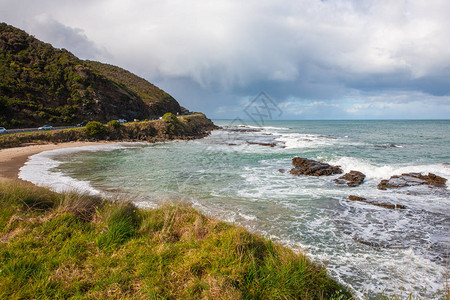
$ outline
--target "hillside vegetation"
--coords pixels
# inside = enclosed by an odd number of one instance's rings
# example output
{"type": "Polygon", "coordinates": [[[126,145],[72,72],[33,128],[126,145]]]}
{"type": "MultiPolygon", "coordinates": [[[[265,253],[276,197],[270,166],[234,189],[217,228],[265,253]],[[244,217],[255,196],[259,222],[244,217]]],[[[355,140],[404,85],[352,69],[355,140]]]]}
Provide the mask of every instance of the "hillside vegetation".
{"type": "Polygon", "coordinates": [[[118,84],[122,84],[138,95],[150,108],[152,115],[162,115],[167,112],[180,112],[180,107],[177,101],[170,95],[144,79],[130,72],[119,67],[94,61],[85,60],[84,63],[96,72],[114,81],[118,84]]]}
{"type": "Polygon", "coordinates": [[[115,119],[123,118],[129,120],[150,118],[154,116],[160,116],[167,112],[177,113],[181,111],[178,102],[169,95],[147,81],[120,68],[95,62],[81,60],[65,49],[57,49],[46,43],[40,41],[21,30],[1,22],[0,25],[0,126],[10,128],[32,127],[48,123],[54,125],[75,124],[79,122],[92,120],[104,122],[115,119]]]}
{"type": "Polygon", "coordinates": [[[178,117],[171,113],[166,113],[161,120],[136,122],[121,124],[116,120],[110,121],[107,125],[94,121],[88,123],[86,127],[65,129],[48,131],[39,131],[0,135],[0,149],[31,144],[58,143],[74,141],[139,141],[152,142],[165,141],[177,139],[191,139],[204,137],[217,127],[204,115],[200,113],[192,115],[178,117]]]}
{"type": "Polygon", "coordinates": [[[310,262],[306,257],[238,227],[206,217],[186,205],[162,205],[155,209],[143,210],[126,201],[106,201],[99,198],[73,193],[58,194],[29,184],[14,182],[0,182],[0,295],[1,299],[64,299],[68,298],[85,299],[348,299],[352,296],[346,289],[328,277],[324,268],[310,262]]]}

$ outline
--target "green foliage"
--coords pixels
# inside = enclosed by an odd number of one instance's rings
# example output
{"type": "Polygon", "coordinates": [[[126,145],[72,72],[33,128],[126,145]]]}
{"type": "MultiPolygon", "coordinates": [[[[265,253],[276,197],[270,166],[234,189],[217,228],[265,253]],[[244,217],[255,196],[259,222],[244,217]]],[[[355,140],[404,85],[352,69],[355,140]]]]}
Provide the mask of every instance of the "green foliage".
{"type": "Polygon", "coordinates": [[[102,123],[95,121],[91,121],[87,123],[85,127],[85,130],[88,136],[93,137],[101,137],[105,132],[105,127],[102,123]]]}
{"type": "Polygon", "coordinates": [[[164,114],[163,119],[164,120],[167,122],[173,123],[175,124],[179,123],[179,121],[176,115],[175,115],[172,113],[168,112],[164,114]]]}
{"type": "Polygon", "coordinates": [[[172,113],[168,112],[169,113],[165,113],[162,119],[163,120],[166,122],[166,134],[172,135],[179,134],[182,129],[183,129],[181,123],[177,117],[177,116],[172,113]]]}
{"type": "Polygon", "coordinates": [[[107,126],[114,130],[118,130],[120,129],[122,125],[121,124],[118,120],[112,120],[107,123],[107,126]]]}
{"type": "Polygon", "coordinates": [[[57,194],[30,184],[0,182],[0,235],[2,239],[0,246],[0,299],[64,299],[68,298],[87,299],[296,299],[351,299],[350,292],[327,276],[325,269],[310,262],[306,257],[238,227],[215,220],[202,215],[187,205],[162,205],[155,209],[140,210],[128,202],[113,202],[74,193],[66,194],[57,194]],[[52,207],[27,209],[22,202],[24,195],[55,203],[52,207]],[[83,217],[77,211],[89,211],[90,218],[83,217]]]}
{"type": "Polygon", "coordinates": [[[147,103],[149,104],[152,111],[152,115],[160,115],[167,111],[176,112],[180,112],[180,107],[177,101],[167,93],[144,79],[139,77],[124,69],[111,65],[93,61],[85,61],[86,64],[100,74],[120,84],[125,88],[129,89],[143,99],[147,103]]]}
{"type": "Polygon", "coordinates": [[[6,97],[0,96],[0,111],[6,111],[9,107],[8,99],[6,97]]]}

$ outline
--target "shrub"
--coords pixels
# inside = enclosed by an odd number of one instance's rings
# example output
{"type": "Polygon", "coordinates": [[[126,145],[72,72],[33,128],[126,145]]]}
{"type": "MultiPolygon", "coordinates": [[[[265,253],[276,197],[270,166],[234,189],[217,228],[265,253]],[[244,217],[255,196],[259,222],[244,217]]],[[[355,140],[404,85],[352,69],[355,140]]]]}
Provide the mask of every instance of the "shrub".
{"type": "Polygon", "coordinates": [[[180,130],[182,126],[180,120],[172,113],[169,112],[165,114],[164,115],[162,119],[166,122],[166,131],[165,133],[170,135],[174,135],[181,132],[180,131],[180,130]]]}
{"type": "Polygon", "coordinates": [[[99,122],[95,121],[91,121],[89,122],[88,122],[85,128],[87,135],[91,136],[92,137],[98,137],[104,134],[105,132],[105,128],[103,124],[99,122]]]}
{"type": "Polygon", "coordinates": [[[117,120],[113,120],[111,121],[110,121],[107,123],[108,127],[112,128],[112,129],[116,130],[120,129],[121,125],[121,123],[117,120]]]}
{"type": "Polygon", "coordinates": [[[164,114],[163,119],[164,121],[177,124],[178,122],[179,124],[179,121],[177,117],[177,116],[172,113],[168,112],[169,113],[164,114]]]}

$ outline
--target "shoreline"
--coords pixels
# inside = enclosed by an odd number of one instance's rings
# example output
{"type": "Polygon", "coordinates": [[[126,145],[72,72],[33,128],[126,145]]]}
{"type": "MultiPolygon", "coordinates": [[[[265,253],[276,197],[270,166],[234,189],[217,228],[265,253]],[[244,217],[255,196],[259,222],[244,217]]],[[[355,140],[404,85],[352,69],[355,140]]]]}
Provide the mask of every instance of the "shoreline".
{"type": "Polygon", "coordinates": [[[30,156],[37,154],[41,152],[59,149],[72,148],[76,148],[86,146],[97,145],[116,144],[121,142],[119,141],[110,142],[106,141],[100,141],[98,142],[69,142],[54,144],[48,144],[30,145],[23,147],[16,147],[10,148],[0,149],[0,181],[11,180],[17,180],[24,181],[20,179],[19,180],[18,176],[20,168],[27,162],[30,156]]]}

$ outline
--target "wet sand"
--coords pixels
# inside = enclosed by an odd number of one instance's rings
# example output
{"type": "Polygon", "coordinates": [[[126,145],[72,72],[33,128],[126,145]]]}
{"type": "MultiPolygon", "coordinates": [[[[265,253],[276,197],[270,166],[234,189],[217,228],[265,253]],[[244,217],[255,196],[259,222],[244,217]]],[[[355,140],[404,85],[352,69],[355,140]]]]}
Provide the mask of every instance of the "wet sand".
{"type": "Polygon", "coordinates": [[[0,181],[7,180],[17,180],[18,178],[19,169],[25,164],[30,156],[44,151],[66,148],[72,148],[93,145],[97,145],[117,143],[118,142],[70,142],[66,143],[52,144],[37,145],[33,145],[22,147],[9,148],[5,149],[0,149],[0,181]]]}

